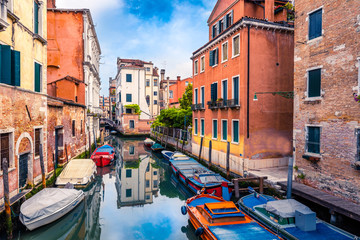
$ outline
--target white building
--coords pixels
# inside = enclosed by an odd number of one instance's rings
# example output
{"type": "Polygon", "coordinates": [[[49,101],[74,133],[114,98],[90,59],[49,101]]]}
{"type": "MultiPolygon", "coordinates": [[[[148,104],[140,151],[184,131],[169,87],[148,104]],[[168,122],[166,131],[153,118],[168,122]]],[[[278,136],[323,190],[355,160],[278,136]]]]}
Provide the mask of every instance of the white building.
{"type": "Polygon", "coordinates": [[[145,69],[146,89],[145,87],[146,95],[146,100],[150,111],[150,115],[154,118],[158,115],[160,111],[159,95],[159,89],[160,82],[159,78],[158,69],[156,66],[154,69],[152,61],[148,63],[144,64],[145,69]]]}

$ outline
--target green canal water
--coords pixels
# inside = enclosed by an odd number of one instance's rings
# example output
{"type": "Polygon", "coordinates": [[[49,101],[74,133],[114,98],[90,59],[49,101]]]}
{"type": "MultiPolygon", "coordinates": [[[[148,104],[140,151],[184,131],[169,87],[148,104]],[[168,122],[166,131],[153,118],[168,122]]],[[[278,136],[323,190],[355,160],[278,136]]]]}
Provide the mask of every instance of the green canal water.
{"type": "Polygon", "coordinates": [[[196,239],[193,228],[188,221],[188,216],[182,215],[180,209],[186,199],[192,195],[172,174],[168,162],[163,159],[161,155],[155,155],[143,145],[143,139],[135,140],[114,137],[107,142],[117,148],[119,158],[113,165],[103,168],[98,168],[98,172],[94,182],[86,190],[86,200],[70,213],[61,219],[47,226],[42,227],[31,232],[22,227],[18,232],[14,234],[16,239],[44,239],[48,240],[57,239],[104,239],[108,240],[117,239],[196,239]]]}

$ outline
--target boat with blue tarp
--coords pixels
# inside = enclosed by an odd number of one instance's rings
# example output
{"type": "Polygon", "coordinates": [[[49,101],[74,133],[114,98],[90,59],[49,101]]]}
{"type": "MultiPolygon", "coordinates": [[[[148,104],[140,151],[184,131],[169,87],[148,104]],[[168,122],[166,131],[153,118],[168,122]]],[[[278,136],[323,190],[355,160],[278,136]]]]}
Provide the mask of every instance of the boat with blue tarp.
{"type": "Polygon", "coordinates": [[[253,189],[249,188],[251,194],[241,198],[238,202],[239,207],[247,213],[274,231],[279,232],[280,235],[286,239],[296,240],[297,239],[308,239],[331,240],[342,240],[357,239],[357,237],[317,218],[315,212],[305,205],[293,199],[278,200],[271,196],[256,193],[253,189]]]}
{"type": "Polygon", "coordinates": [[[157,152],[165,149],[161,144],[157,143],[156,143],[152,145],[151,148],[152,151],[157,152]]]}
{"type": "Polygon", "coordinates": [[[188,213],[191,224],[195,227],[195,234],[203,239],[220,240],[245,240],[258,239],[267,240],[282,239],[244,213],[236,207],[234,203],[212,195],[202,193],[187,200],[186,205],[181,208],[182,215],[188,213]]]}
{"type": "Polygon", "coordinates": [[[162,150],[164,151],[161,151],[161,153],[166,160],[171,160],[169,159],[173,156],[171,155],[174,155],[174,152],[166,150],[162,150]]]}

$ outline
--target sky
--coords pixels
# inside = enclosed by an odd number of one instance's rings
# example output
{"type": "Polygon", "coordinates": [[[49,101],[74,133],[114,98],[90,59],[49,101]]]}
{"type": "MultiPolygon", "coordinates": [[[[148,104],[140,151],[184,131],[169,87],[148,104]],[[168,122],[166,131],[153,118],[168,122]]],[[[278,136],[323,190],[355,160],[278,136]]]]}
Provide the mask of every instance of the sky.
{"type": "Polygon", "coordinates": [[[152,61],[157,68],[161,69],[165,69],[165,76],[175,80],[178,75],[183,79],[192,76],[192,63],[190,59],[193,52],[205,44],[208,40],[208,30],[207,21],[217,0],[97,0],[57,0],[56,4],[58,8],[86,8],[90,9],[93,18],[102,52],[100,63],[101,89],[101,95],[108,96],[109,77],[115,78],[117,72],[116,61],[118,57],[121,58],[140,59],[146,61],[152,61]]]}

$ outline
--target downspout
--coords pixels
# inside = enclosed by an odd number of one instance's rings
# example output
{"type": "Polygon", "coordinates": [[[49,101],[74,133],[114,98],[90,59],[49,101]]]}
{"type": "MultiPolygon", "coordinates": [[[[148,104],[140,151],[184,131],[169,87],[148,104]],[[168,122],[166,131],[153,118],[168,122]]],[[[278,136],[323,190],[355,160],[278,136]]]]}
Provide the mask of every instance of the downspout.
{"type": "Polygon", "coordinates": [[[248,31],[248,40],[247,63],[247,138],[249,138],[249,92],[250,74],[250,25],[247,25],[248,31]]]}

